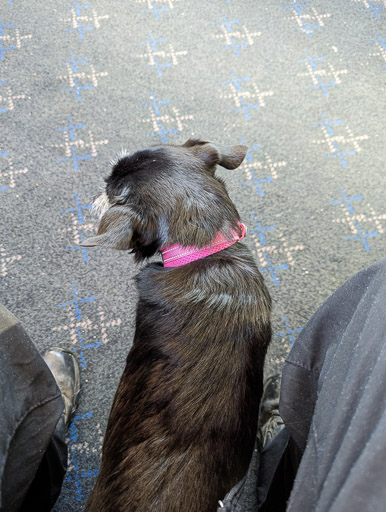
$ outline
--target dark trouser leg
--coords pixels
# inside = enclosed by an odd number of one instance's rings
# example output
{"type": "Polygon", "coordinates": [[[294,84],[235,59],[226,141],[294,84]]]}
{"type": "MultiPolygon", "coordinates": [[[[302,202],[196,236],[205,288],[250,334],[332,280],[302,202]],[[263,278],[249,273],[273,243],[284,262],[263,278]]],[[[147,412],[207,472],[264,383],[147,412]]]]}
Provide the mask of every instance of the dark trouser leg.
{"type": "Polygon", "coordinates": [[[286,510],[293,512],[384,512],[386,501],[385,469],[386,451],[386,259],[359,273],[341,287],[321,306],[302,331],[284,365],[279,410],[286,426],[261,452],[254,455],[255,463],[248,472],[249,482],[254,476],[256,484],[247,486],[244,481],[234,488],[224,500],[223,512],[278,512],[286,510]]]}
{"type": "MultiPolygon", "coordinates": [[[[1,509],[9,512],[18,511],[41,465],[47,451],[51,452],[54,445],[56,454],[47,461],[47,479],[41,481],[41,494],[55,492],[50,487],[52,479],[58,481],[63,479],[63,465],[65,456],[64,437],[52,439],[53,433],[63,411],[63,401],[53,375],[18,321],[10,312],[0,305],[0,401],[2,405],[0,413],[0,459],[3,463],[0,468],[1,509]],[[60,459],[57,464],[52,461],[60,459]]],[[[45,510],[38,505],[35,509],[30,507],[29,510],[45,510]]]]}
{"type": "Polygon", "coordinates": [[[19,512],[29,512],[32,510],[39,510],[39,512],[49,512],[53,507],[60,493],[63,481],[67,468],[67,460],[68,454],[67,445],[65,439],[66,429],[62,415],[57,425],[41,461],[36,474],[28,490],[19,512]]]}
{"type": "Polygon", "coordinates": [[[287,508],[290,512],[306,511],[321,512],[381,512],[385,510],[386,496],[385,475],[386,445],[385,441],[386,421],[386,260],[360,272],[333,294],[320,308],[304,328],[289,355],[284,368],[281,391],[280,412],[289,433],[303,454],[287,508]]]}
{"type": "MultiPolygon", "coordinates": [[[[265,500],[262,505],[258,508],[259,512],[285,512],[287,504],[293,485],[301,454],[293,439],[288,439],[288,432],[285,430],[279,433],[278,438],[273,441],[271,448],[276,445],[276,451],[281,449],[281,446],[286,443],[285,449],[281,450],[282,454],[280,460],[274,473],[272,471],[268,473],[273,480],[264,487],[265,491],[261,498],[265,500]],[[279,443],[279,436],[284,439],[279,443]],[[286,436],[287,440],[283,438],[286,436]]],[[[259,472],[259,484],[262,488],[266,478],[264,465],[262,465],[259,472]]],[[[267,451],[262,454],[262,460],[267,459],[269,465],[270,457],[270,450],[267,446],[267,451]]]]}

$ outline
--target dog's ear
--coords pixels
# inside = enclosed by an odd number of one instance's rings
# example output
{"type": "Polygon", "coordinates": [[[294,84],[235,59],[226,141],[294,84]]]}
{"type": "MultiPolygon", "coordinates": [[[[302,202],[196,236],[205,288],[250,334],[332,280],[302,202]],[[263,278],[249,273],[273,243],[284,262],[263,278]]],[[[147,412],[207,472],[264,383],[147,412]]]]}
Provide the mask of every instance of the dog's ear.
{"type": "Polygon", "coordinates": [[[98,228],[97,236],[85,240],[79,245],[86,247],[90,247],[99,246],[121,250],[127,250],[132,248],[133,228],[131,211],[129,207],[122,205],[116,205],[108,209],[101,219],[98,228]]]}
{"type": "Polygon", "coordinates": [[[203,160],[209,168],[213,167],[217,164],[228,169],[234,169],[240,166],[246,155],[248,150],[248,147],[244,145],[237,145],[231,146],[216,144],[211,142],[207,142],[197,139],[190,139],[183,145],[186,147],[191,147],[198,157],[199,157],[203,160]]]}
{"type": "Polygon", "coordinates": [[[220,145],[212,143],[209,143],[203,147],[210,151],[216,151],[218,155],[218,160],[217,164],[225,168],[230,169],[234,169],[240,166],[246,155],[248,150],[248,147],[244,145],[238,145],[232,146],[220,145]]]}

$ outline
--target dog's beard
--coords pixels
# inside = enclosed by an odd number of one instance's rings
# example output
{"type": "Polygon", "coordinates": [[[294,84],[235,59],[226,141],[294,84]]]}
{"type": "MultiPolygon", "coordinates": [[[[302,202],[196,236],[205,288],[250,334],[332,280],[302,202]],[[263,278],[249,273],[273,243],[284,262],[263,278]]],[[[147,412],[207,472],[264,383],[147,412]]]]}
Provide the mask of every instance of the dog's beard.
{"type": "Polygon", "coordinates": [[[102,217],[111,206],[110,200],[109,199],[105,191],[102,191],[95,198],[92,205],[91,210],[93,214],[97,215],[99,219],[102,217]]]}

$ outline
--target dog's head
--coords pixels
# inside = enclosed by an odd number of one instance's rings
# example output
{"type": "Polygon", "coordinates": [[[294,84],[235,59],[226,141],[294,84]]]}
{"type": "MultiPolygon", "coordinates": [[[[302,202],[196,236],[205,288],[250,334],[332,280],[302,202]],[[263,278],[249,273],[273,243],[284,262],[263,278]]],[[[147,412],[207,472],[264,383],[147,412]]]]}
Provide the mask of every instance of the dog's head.
{"type": "Polygon", "coordinates": [[[82,246],[100,246],[133,251],[138,261],[151,256],[162,247],[178,243],[183,246],[205,247],[220,231],[227,238],[232,239],[232,231],[238,230],[239,215],[227,192],[223,181],[215,175],[216,164],[232,170],[240,165],[246,155],[247,147],[242,145],[230,146],[223,146],[190,138],[183,146],[160,145],[137,151],[130,155],[122,154],[113,165],[112,172],[105,180],[105,189],[94,198],[93,208],[98,212],[100,219],[97,236],[83,241],[82,246]]]}

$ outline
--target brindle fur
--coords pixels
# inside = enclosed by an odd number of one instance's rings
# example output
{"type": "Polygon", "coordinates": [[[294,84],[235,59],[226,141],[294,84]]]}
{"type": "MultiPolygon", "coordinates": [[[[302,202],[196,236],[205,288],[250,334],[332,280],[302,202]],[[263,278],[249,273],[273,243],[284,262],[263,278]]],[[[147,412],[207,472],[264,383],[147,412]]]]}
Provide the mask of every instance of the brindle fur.
{"type": "MultiPolygon", "coordinates": [[[[181,267],[165,269],[161,263],[150,263],[140,271],[136,279],[139,294],[134,341],[111,410],[103,447],[100,471],[85,512],[214,512],[218,501],[244,476],[250,460],[257,428],[257,413],[262,392],[263,366],[267,347],[271,338],[270,317],[271,299],[246,244],[238,242],[227,249],[181,267]]],[[[238,167],[246,155],[246,146],[225,147],[198,140],[189,140],[182,146],[156,146],[121,157],[114,165],[103,192],[94,200],[101,217],[97,236],[83,242],[87,246],[101,246],[133,251],[137,262],[154,255],[161,247],[174,244],[204,247],[220,232],[230,238],[232,230],[238,230],[239,215],[227,193],[223,181],[215,175],[216,163],[230,169],[238,167]]]]}

